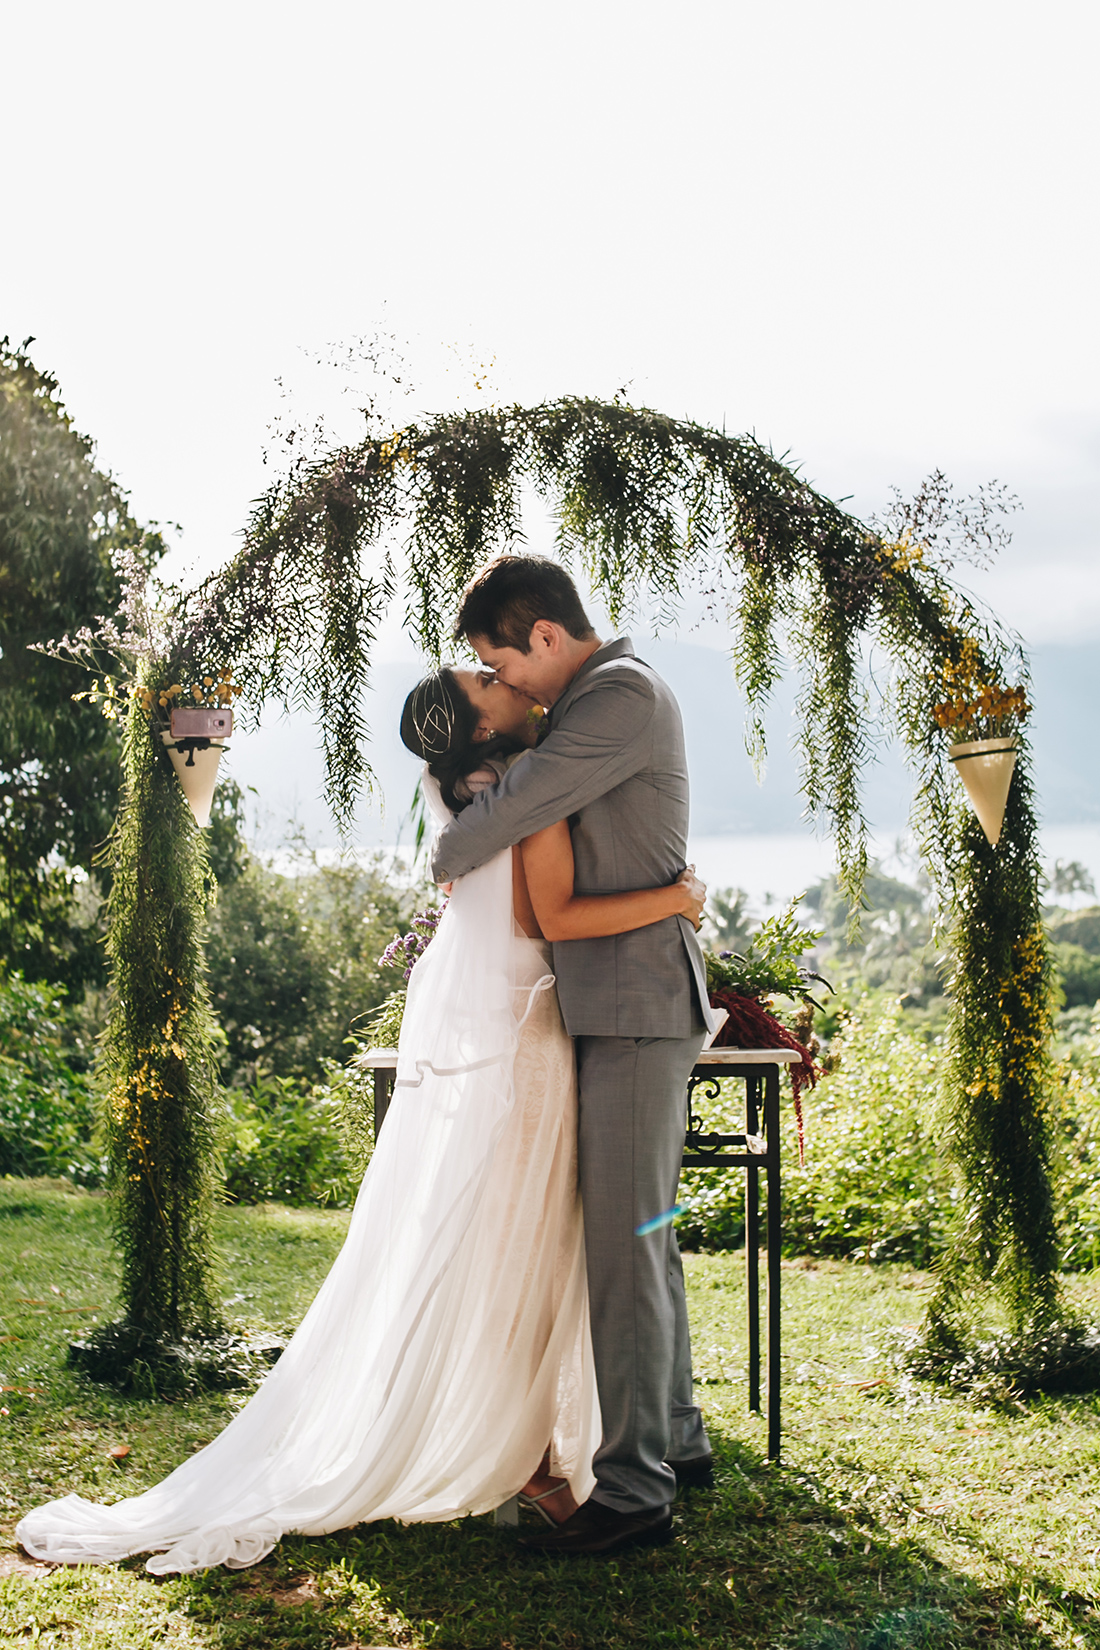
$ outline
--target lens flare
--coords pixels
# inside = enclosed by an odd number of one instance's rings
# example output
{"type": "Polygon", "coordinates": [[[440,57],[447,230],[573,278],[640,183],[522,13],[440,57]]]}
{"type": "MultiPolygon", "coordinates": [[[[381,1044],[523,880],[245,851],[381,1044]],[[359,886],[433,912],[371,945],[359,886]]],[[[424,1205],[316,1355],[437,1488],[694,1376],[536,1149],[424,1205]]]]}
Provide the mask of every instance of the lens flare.
{"type": "Polygon", "coordinates": [[[687,1208],[688,1204],[678,1204],[640,1224],[635,1229],[635,1236],[642,1237],[672,1223],[676,1216],[687,1208]]]}

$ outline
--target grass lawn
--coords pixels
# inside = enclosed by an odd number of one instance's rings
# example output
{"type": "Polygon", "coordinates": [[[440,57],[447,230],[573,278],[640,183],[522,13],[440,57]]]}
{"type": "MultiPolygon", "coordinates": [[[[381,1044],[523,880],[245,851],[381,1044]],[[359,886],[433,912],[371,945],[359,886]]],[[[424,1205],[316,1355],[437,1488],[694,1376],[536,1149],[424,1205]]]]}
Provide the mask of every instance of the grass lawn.
{"type": "MultiPolygon", "coordinates": [[[[920,1318],[927,1278],[901,1268],[806,1262],[785,1263],[785,1459],[777,1469],[766,1464],[764,1422],[744,1411],[742,1262],[739,1256],[687,1258],[701,1392],[717,1454],[718,1489],[682,1501],[674,1545],[609,1561],[557,1563],[516,1553],[488,1518],[441,1526],[368,1525],[324,1540],[290,1539],[253,1571],[154,1581],[136,1560],[119,1568],[63,1570],[32,1564],[14,1548],[13,1523],[30,1503],[73,1491],[110,1499],[142,1489],[212,1436],[240,1400],[229,1394],[173,1405],[124,1399],[92,1386],[65,1368],[64,1350],[75,1329],[112,1314],[112,1270],[103,1199],[51,1183],[0,1180],[0,1370],[3,1376],[0,1470],[0,1644],[119,1650],[156,1645],[271,1650],[387,1645],[471,1647],[791,1646],[793,1650],[900,1650],[905,1647],[1100,1645],[1100,1525],[1094,1488],[1100,1459],[1098,1398],[1047,1399],[1004,1414],[899,1383],[873,1349],[876,1331],[920,1318]]],[[[219,1218],[227,1314],[254,1325],[293,1327],[339,1246],[348,1215],[272,1207],[225,1210],[219,1218]]],[[[1073,1287],[1098,1308],[1100,1275],[1073,1287]]]]}

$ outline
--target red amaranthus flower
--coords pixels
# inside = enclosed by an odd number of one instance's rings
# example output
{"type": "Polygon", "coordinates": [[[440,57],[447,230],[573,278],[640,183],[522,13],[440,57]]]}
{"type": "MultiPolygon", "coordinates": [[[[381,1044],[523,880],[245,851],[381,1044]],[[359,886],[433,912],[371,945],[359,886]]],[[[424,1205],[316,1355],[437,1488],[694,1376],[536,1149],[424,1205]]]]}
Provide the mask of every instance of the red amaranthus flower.
{"type": "Polygon", "coordinates": [[[713,1046],[736,1048],[787,1048],[799,1053],[800,1061],[789,1066],[796,1120],[800,1167],[805,1163],[805,1136],[801,1094],[805,1087],[815,1087],[820,1071],[810,1050],[755,997],[738,992],[727,986],[720,986],[710,991],[710,1005],[727,1010],[728,1017],[717,1035],[713,1046]]]}

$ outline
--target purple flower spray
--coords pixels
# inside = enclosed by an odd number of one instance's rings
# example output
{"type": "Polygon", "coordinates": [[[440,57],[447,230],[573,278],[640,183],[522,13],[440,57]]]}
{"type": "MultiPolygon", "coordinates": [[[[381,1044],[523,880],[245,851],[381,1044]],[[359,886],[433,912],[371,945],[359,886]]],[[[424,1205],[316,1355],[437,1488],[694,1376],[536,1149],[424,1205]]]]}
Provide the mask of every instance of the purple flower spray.
{"type": "Polygon", "coordinates": [[[417,960],[423,953],[434,937],[440,920],[446,907],[442,905],[419,913],[412,918],[412,931],[391,941],[378,960],[380,967],[403,967],[405,980],[407,981],[417,960]]]}

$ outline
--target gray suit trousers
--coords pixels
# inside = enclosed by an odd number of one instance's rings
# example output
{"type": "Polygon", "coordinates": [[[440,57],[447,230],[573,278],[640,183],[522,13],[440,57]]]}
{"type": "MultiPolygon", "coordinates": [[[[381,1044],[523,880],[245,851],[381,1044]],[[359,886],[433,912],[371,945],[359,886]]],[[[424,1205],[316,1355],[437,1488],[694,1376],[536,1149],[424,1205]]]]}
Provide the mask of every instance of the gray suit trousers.
{"type": "Polygon", "coordinates": [[[711,1449],[693,1396],[690,1343],[681,1260],[671,1223],[639,1238],[634,1229],[674,1205],[686,1126],[686,1082],[705,1037],[702,1029],[684,1039],[583,1036],[576,1038],[579,1081],[579,1170],[584,1219],[593,1349],[603,1424],[603,1439],[592,1465],[598,1482],[592,1498],[619,1511],[632,1512],[664,1506],[675,1498],[675,1476],[666,1461],[702,1455],[711,1449]]]}

